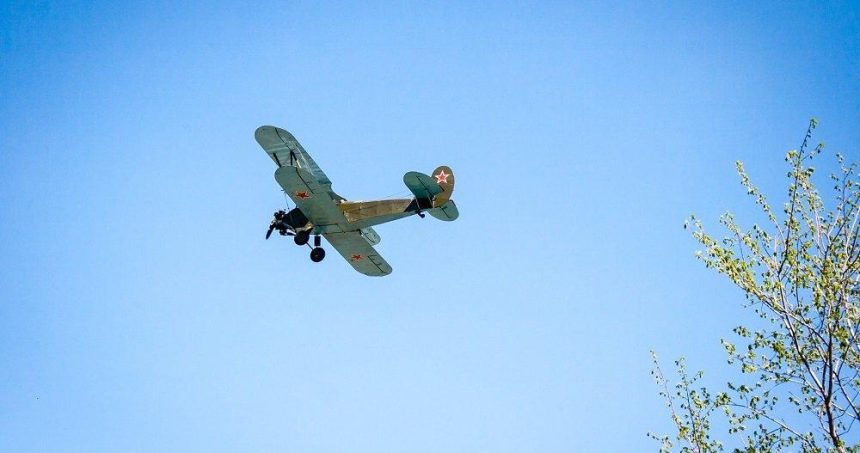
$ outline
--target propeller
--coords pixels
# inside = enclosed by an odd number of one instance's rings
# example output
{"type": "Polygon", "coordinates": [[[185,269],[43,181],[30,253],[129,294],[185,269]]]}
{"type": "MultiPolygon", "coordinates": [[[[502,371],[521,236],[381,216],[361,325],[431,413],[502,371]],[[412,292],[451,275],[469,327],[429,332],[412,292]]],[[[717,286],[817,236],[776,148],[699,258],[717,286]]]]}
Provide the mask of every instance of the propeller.
{"type": "Polygon", "coordinates": [[[281,210],[274,213],[273,217],[274,217],[269,226],[265,237],[267,241],[271,235],[273,231],[277,229],[282,236],[290,235],[294,235],[292,229],[285,221],[286,215],[286,211],[281,210]]]}

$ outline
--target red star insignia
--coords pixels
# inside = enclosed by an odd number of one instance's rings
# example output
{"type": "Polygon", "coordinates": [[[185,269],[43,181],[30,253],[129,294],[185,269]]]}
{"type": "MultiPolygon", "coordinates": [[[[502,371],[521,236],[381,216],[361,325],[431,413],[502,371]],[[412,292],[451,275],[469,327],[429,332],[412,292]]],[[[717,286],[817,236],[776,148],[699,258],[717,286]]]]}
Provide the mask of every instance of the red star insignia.
{"type": "Polygon", "coordinates": [[[299,191],[301,192],[296,192],[295,196],[303,200],[308,198],[310,197],[306,191],[299,191]]]}
{"type": "Polygon", "coordinates": [[[351,258],[352,261],[359,261],[364,258],[363,257],[363,256],[359,254],[353,254],[351,258]]]}
{"type": "Polygon", "coordinates": [[[437,175],[433,175],[436,179],[437,184],[446,183],[447,183],[447,179],[450,175],[445,173],[444,170],[440,170],[440,171],[437,175]]]}

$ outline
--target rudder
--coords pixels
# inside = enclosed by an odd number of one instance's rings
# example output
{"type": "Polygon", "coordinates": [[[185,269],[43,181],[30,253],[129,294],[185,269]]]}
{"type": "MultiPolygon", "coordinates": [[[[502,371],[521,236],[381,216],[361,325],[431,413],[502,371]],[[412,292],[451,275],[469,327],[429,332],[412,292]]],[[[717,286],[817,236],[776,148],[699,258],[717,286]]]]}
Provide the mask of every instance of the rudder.
{"type": "Polygon", "coordinates": [[[450,167],[444,165],[436,168],[431,174],[435,181],[441,188],[442,192],[436,195],[433,200],[433,207],[442,207],[451,197],[453,192],[455,179],[454,180],[454,175],[450,167]]]}

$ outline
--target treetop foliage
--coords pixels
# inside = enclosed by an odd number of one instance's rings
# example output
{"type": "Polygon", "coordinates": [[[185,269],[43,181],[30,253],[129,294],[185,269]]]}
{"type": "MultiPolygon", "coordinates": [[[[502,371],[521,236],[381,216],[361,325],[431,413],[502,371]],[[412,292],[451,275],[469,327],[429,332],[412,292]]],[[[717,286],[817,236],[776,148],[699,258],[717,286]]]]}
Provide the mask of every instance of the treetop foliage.
{"type": "MultiPolygon", "coordinates": [[[[739,368],[741,375],[713,397],[705,388],[693,388],[701,373],[689,377],[682,359],[676,363],[680,379],[672,393],[654,355],[654,374],[678,431],[674,439],[682,444],[680,451],[707,452],[724,450],[721,443],[710,438],[710,420],[717,408],[728,418],[730,436],[742,439],[744,446],[734,451],[772,451],[792,448],[804,451],[860,451],[860,444],[848,446],[849,432],[860,430],[860,332],[857,325],[860,318],[860,245],[858,239],[860,192],[856,178],[856,166],[837,153],[838,172],[830,175],[830,210],[813,180],[813,159],[824,151],[823,142],[811,148],[810,142],[818,121],[812,118],[800,148],[786,153],[788,187],[787,200],[777,212],[753,183],[741,162],[735,163],[742,185],[769,222],[743,229],[729,212],[719,218],[728,234],[720,240],[708,234],[699,219],[692,215],[685,224],[703,248],[696,255],[706,266],[724,275],[744,292],[748,307],[762,319],[765,327],[754,330],[739,324],[734,330],[738,343],[722,339],[729,363],[739,368]]],[[[672,438],[649,434],[662,444],[662,451],[673,451],[672,438]]]]}

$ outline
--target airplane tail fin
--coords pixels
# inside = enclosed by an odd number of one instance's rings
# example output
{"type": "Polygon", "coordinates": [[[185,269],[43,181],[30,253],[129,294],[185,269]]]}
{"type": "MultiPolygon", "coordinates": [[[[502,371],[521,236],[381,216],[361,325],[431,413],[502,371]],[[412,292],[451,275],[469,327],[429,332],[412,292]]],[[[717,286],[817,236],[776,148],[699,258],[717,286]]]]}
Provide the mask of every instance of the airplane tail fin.
{"type": "Polygon", "coordinates": [[[427,212],[435,218],[445,221],[453,221],[459,217],[459,213],[455,203],[451,198],[454,189],[455,179],[453,172],[450,167],[442,165],[436,168],[431,174],[442,191],[433,198],[433,208],[427,212]]]}
{"type": "Polygon", "coordinates": [[[433,199],[433,207],[441,207],[450,199],[453,192],[455,180],[452,170],[447,166],[443,165],[435,169],[431,175],[435,180],[436,184],[443,190],[433,199]]]}

